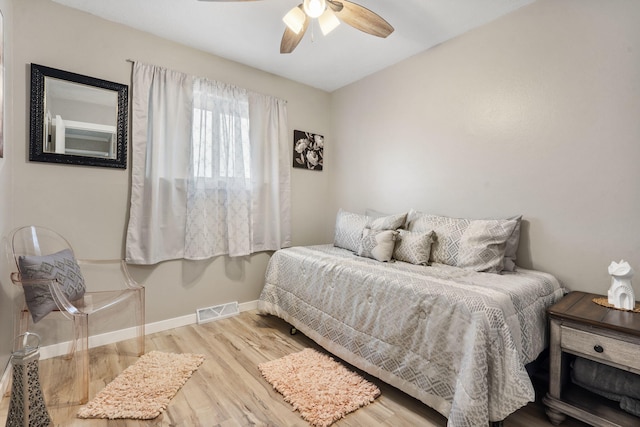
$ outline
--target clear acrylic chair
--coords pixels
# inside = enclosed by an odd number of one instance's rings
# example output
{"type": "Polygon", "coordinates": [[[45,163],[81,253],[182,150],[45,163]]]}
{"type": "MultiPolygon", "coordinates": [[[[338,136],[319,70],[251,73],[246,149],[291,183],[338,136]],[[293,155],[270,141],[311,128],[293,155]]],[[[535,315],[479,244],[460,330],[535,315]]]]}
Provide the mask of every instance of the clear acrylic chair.
{"type": "Polygon", "coordinates": [[[131,277],[124,260],[76,260],[69,242],[55,231],[39,226],[24,226],[12,231],[5,240],[7,254],[10,262],[11,280],[24,293],[24,298],[18,298],[17,318],[14,324],[14,336],[25,334],[33,324],[48,317],[47,309],[60,313],[72,322],[72,337],[66,358],[75,359],[76,367],[77,388],[80,392],[79,404],[87,403],[89,395],[89,322],[92,318],[92,329],[96,325],[103,329],[119,325],[128,314],[134,329],[137,356],[144,354],[145,295],[144,287],[131,277]],[[77,293],[78,283],[83,283],[86,290],[77,293]],[[97,291],[95,287],[105,287],[97,291]]]}

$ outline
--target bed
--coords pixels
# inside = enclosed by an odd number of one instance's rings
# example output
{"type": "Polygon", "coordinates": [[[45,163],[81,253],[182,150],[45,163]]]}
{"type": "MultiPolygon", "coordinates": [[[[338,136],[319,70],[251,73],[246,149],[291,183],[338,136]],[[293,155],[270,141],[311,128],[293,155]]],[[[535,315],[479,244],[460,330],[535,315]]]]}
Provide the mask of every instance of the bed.
{"type": "Polygon", "coordinates": [[[522,269],[502,274],[482,272],[436,262],[425,265],[401,261],[382,262],[336,245],[324,245],[287,248],[274,253],[267,268],[264,287],[258,302],[259,312],[280,317],[336,356],[418,399],[447,417],[449,426],[479,426],[500,421],[536,397],[525,366],[536,359],[547,344],[546,308],[558,301],[564,292],[552,274],[522,269]]]}

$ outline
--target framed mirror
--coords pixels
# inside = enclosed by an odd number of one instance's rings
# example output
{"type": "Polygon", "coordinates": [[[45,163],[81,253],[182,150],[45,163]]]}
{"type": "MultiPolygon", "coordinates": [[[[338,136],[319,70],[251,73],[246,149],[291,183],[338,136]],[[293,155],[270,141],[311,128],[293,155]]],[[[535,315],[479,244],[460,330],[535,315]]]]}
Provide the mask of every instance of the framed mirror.
{"type": "Polygon", "coordinates": [[[128,85],[120,84],[31,63],[31,107],[29,160],[33,161],[119,168],[126,168],[128,115],[128,85]]]}

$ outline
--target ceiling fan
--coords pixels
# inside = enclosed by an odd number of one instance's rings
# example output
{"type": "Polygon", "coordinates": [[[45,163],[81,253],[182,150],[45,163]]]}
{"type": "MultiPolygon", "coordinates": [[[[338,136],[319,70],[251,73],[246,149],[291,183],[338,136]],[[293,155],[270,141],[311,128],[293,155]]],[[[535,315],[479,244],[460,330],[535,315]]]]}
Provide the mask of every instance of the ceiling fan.
{"type": "MultiPolygon", "coordinates": [[[[283,17],[286,27],[281,42],[280,53],[291,53],[301,41],[312,19],[317,18],[321,31],[325,35],[337,27],[341,20],[347,24],[359,30],[372,35],[385,38],[393,32],[394,28],[384,19],[367,8],[346,0],[304,0],[301,4],[293,8],[283,17]]],[[[199,0],[203,1],[226,2],[255,1],[256,0],[199,0]]]]}

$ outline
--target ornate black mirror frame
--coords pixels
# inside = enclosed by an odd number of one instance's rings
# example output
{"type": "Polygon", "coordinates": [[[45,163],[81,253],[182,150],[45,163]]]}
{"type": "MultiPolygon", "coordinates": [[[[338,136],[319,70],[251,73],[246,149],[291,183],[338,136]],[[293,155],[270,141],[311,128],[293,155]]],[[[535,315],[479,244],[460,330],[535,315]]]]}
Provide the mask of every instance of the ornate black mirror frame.
{"type": "Polygon", "coordinates": [[[36,64],[31,64],[31,100],[29,161],[49,162],[66,164],[118,168],[126,168],[127,156],[128,102],[128,86],[123,84],[108,81],[48,67],[36,64]],[[117,96],[116,127],[116,145],[112,158],[45,151],[44,143],[45,139],[45,82],[47,77],[96,88],[104,89],[116,92],[117,96]]]}

